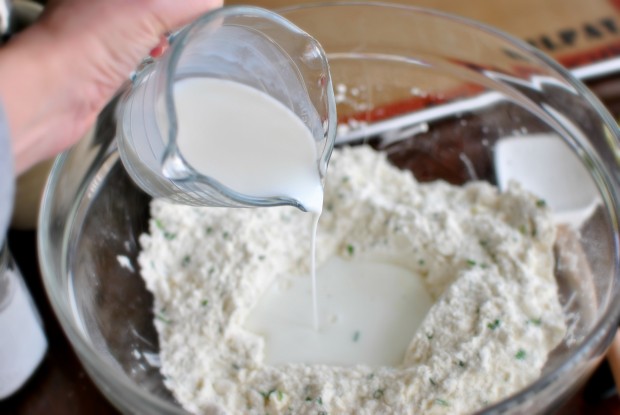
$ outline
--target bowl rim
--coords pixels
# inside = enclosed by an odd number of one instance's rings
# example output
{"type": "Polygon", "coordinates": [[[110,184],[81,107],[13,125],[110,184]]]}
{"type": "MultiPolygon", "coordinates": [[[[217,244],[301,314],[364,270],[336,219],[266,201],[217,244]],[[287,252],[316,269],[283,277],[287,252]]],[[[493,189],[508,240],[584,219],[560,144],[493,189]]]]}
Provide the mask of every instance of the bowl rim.
{"type": "MultiPolygon", "coordinates": [[[[69,151],[57,157],[53,165],[43,193],[37,228],[37,246],[42,277],[46,293],[58,320],[84,366],[101,390],[99,379],[92,374],[91,370],[98,372],[107,380],[112,379],[118,382],[117,387],[127,390],[150,404],[152,409],[159,409],[167,413],[186,413],[183,408],[159,398],[136,384],[117,368],[110,365],[91,347],[90,343],[78,326],[71,305],[62,303],[56,293],[61,287],[57,282],[63,279],[55,273],[50,251],[53,242],[47,233],[51,224],[51,208],[62,170],[67,160],[69,151]]],[[[577,91],[596,112],[611,135],[608,145],[618,145],[620,141],[620,129],[608,111],[593,93],[566,69],[550,57],[527,43],[494,27],[471,19],[440,11],[409,5],[369,1],[337,1],[301,4],[274,9],[285,17],[287,13],[307,9],[338,7],[363,7],[401,10],[409,13],[429,15],[481,31],[507,42],[557,73],[577,91]]],[[[620,314],[620,301],[609,301],[603,314],[583,339],[572,355],[560,362],[550,371],[519,391],[486,408],[482,409],[475,413],[487,413],[504,412],[525,401],[540,394],[558,378],[569,377],[572,368],[583,363],[598,350],[603,354],[613,337],[611,330],[615,328],[620,314]]],[[[612,220],[616,226],[613,233],[612,243],[618,248],[620,238],[617,219],[620,203],[618,192],[620,180],[603,168],[604,177],[610,193],[612,205],[614,209],[612,220]]],[[[620,259],[617,255],[613,262],[615,281],[614,287],[617,292],[620,278],[619,264],[620,259]]],[[[67,244],[68,230],[74,226],[73,221],[69,220],[62,236],[62,243],[67,244]]],[[[66,258],[60,258],[61,269],[66,272],[66,258]]],[[[574,386],[579,379],[575,378],[569,386],[574,386]]],[[[571,388],[567,387],[559,392],[564,393],[571,388]]],[[[116,401],[110,400],[115,405],[119,405],[116,401]]],[[[84,186],[82,181],[80,188],[84,186]]]]}

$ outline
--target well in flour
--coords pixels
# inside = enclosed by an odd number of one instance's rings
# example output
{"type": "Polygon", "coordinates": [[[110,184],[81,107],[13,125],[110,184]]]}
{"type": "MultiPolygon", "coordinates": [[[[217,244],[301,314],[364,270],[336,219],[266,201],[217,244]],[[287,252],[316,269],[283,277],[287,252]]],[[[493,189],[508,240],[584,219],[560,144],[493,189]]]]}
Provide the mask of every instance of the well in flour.
{"type": "Polygon", "coordinates": [[[550,351],[560,343],[566,330],[553,273],[555,229],[547,208],[515,184],[502,193],[487,183],[471,183],[458,188],[443,182],[420,184],[408,173],[392,167],[383,155],[365,146],[334,151],[325,190],[325,207],[318,230],[317,259],[320,265],[334,257],[350,260],[370,257],[395,264],[420,277],[434,304],[410,340],[401,362],[392,366],[303,364],[299,363],[271,365],[265,362],[265,339],[245,328],[247,319],[270,286],[282,275],[308,275],[308,217],[292,208],[248,209],[201,208],[173,205],[160,200],[152,201],[150,234],[141,236],[142,252],[139,258],[142,275],[155,300],[155,312],[165,311],[166,320],[154,319],[160,340],[161,370],[172,393],[187,410],[198,413],[298,414],[349,413],[354,409],[360,414],[468,413],[507,396],[537,379],[550,351]]]}

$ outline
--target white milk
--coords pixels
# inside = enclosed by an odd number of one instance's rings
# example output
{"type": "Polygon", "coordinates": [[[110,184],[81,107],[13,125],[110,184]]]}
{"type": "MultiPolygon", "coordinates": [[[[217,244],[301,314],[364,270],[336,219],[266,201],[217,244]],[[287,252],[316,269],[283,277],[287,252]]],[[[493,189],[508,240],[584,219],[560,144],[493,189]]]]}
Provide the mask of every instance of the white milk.
{"type": "Polygon", "coordinates": [[[252,311],[245,328],[265,337],[265,363],[276,365],[291,363],[348,365],[363,364],[375,366],[400,364],[409,343],[431,306],[432,301],[424,286],[420,277],[401,267],[389,263],[358,259],[351,261],[333,257],[318,269],[318,301],[321,312],[318,331],[309,323],[308,311],[312,306],[312,290],[310,278],[300,276],[281,276],[262,298],[252,311]]]}
{"type": "Polygon", "coordinates": [[[299,201],[309,212],[321,212],[323,193],[317,162],[317,151],[315,141],[309,129],[294,112],[267,94],[242,84],[231,81],[212,78],[188,78],[175,83],[174,96],[178,127],[177,143],[183,157],[196,171],[213,178],[228,187],[243,194],[260,197],[287,196],[299,201]]]}
{"type": "Polygon", "coordinates": [[[318,311],[316,295],[315,258],[316,230],[323,203],[323,189],[317,164],[317,152],[314,138],[309,129],[294,112],[269,95],[240,83],[212,78],[188,78],[174,84],[174,96],[178,127],[177,144],[185,160],[197,171],[213,178],[235,191],[252,196],[286,196],[299,201],[313,216],[311,248],[311,268],[313,287],[313,311],[314,326],[318,326],[318,311]]]}
{"type": "Polygon", "coordinates": [[[313,326],[316,332],[319,328],[318,296],[317,282],[316,267],[316,244],[318,225],[320,217],[320,213],[314,213],[312,218],[311,241],[311,262],[310,260],[311,266],[310,271],[311,275],[312,287],[312,299],[313,321],[313,326]]]}

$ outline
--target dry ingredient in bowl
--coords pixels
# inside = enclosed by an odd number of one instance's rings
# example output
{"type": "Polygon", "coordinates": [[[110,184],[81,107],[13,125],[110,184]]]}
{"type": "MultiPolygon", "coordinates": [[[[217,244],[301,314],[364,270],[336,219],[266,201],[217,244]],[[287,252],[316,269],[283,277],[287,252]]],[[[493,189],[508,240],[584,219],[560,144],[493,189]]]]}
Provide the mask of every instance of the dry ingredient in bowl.
{"type": "Polygon", "coordinates": [[[421,278],[435,302],[413,337],[400,365],[394,367],[365,365],[345,366],[293,364],[269,365],[264,362],[264,338],[245,329],[243,325],[263,294],[282,274],[308,278],[310,229],[307,215],[292,208],[246,209],[202,208],[175,205],[156,199],[151,204],[150,234],[141,236],[142,251],[139,258],[142,275],[155,300],[155,324],[160,339],[161,370],[167,386],[186,410],[197,413],[298,414],[451,414],[471,412],[520,390],[538,377],[550,351],[562,341],[566,328],[553,273],[555,229],[547,206],[513,183],[503,194],[487,183],[471,183],[458,188],[441,181],[420,185],[410,173],[391,166],[383,154],[364,146],[333,151],[325,191],[324,211],[319,225],[317,251],[319,264],[334,256],[391,258],[421,278]]]}

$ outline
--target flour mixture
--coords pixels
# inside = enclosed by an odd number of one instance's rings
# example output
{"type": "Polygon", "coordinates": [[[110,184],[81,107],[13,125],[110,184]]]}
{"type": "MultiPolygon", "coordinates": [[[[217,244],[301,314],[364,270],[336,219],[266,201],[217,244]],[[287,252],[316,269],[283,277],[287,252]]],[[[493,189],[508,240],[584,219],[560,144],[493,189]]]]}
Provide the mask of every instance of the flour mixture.
{"type": "Polygon", "coordinates": [[[537,379],[550,351],[562,341],[566,328],[553,273],[555,229],[545,203],[513,184],[503,194],[487,183],[473,183],[460,187],[441,182],[420,184],[408,173],[392,167],[383,155],[365,146],[334,151],[326,183],[323,215],[319,223],[317,251],[319,265],[336,256],[351,262],[359,258],[383,258],[420,277],[434,304],[413,335],[400,364],[393,366],[302,364],[266,365],[264,338],[244,328],[246,320],[267,289],[283,274],[309,278],[310,216],[293,208],[245,209],[201,208],[175,205],[159,200],[152,201],[150,233],[141,237],[142,252],[139,258],[142,275],[155,300],[155,323],[160,339],[161,370],[168,388],[188,411],[197,413],[264,414],[451,414],[472,412],[505,397],[537,379]]]}

